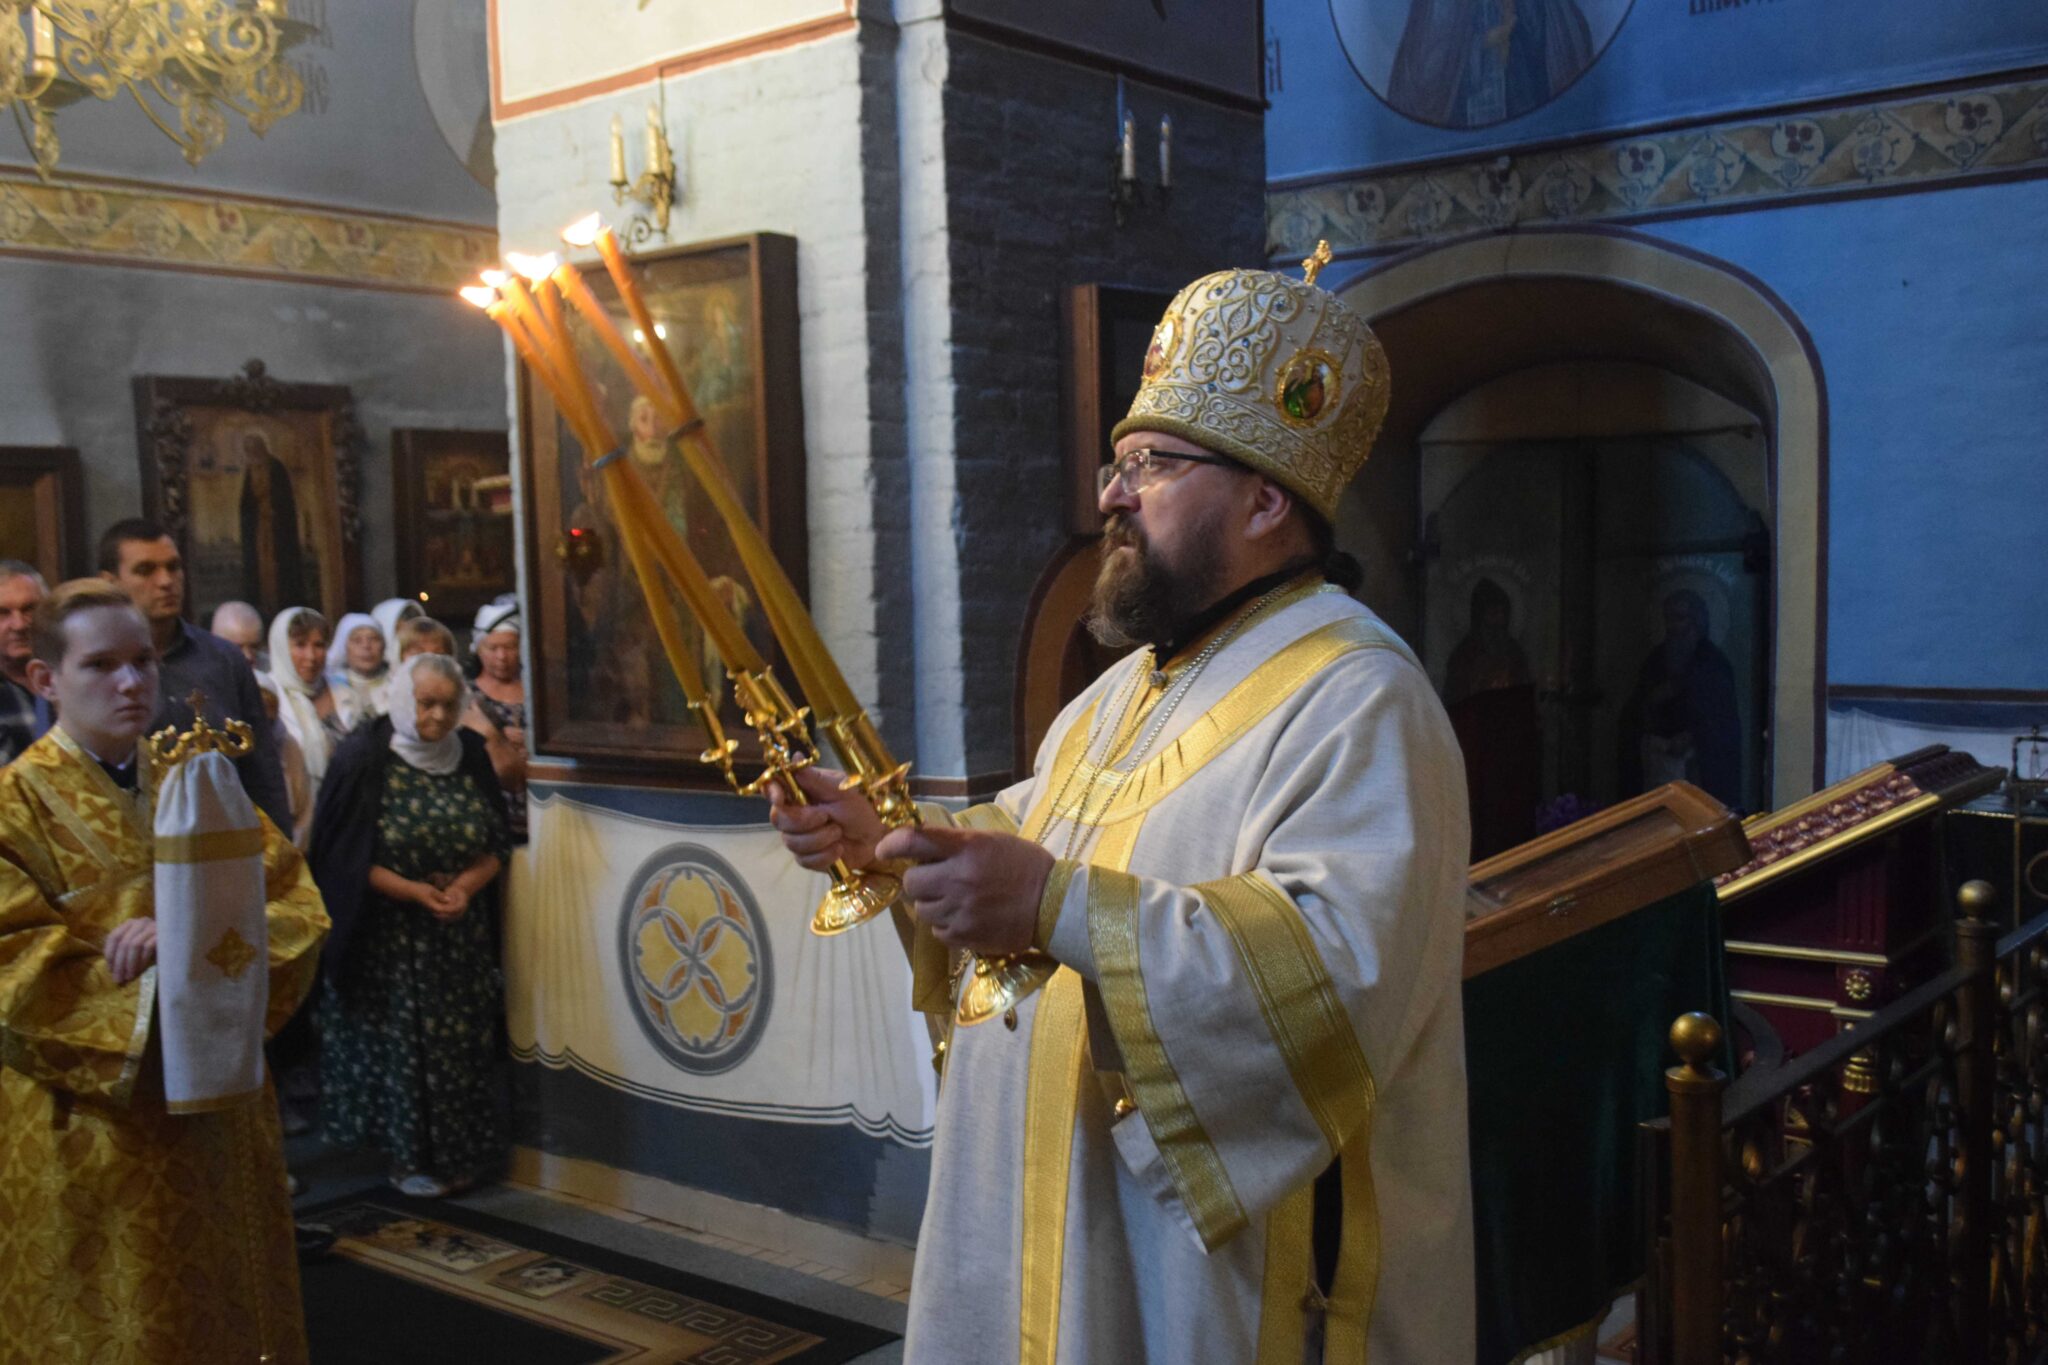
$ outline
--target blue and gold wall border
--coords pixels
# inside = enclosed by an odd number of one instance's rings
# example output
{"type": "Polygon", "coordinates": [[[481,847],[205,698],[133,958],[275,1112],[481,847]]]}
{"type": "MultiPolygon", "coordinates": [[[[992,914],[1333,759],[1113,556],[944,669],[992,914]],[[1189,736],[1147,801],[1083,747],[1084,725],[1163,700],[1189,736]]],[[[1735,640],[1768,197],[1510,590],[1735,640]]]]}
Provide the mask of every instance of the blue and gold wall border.
{"type": "Polygon", "coordinates": [[[1268,251],[1274,259],[1298,258],[1324,238],[1341,257],[1382,254],[1465,234],[1522,226],[1642,221],[1876,193],[1893,193],[2048,174],[2048,74],[1890,98],[1846,100],[1770,116],[1688,124],[1665,130],[1313,181],[1275,183],[1268,195],[1268,251]]]}
{"type": "Polygon", "coordinates": [[[498,257],[497,232],[488,227],[129,181],[67,175],[44,181],[25,168],[0,166],[0,258],[13,256],[173,270],[324,285],[426,293],[448,293],[498,257]]]}

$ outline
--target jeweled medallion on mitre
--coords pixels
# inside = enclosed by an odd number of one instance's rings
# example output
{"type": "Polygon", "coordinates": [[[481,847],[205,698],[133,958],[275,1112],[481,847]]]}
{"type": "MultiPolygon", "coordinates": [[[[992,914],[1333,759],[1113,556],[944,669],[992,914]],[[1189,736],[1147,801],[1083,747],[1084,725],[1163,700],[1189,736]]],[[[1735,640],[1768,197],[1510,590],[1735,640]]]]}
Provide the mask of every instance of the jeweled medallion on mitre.
{"type": "Polygon", "coordinates": [[[1169,314],[1156,328],[1144,359],[1141,376],[1148,380],[1163,372],[1171,362],[1180,334],[1177,320],[1169,314]]]}
{"type": "Polygon", "coordinates": [[[1299,352],[1280,369],[1275,402],[1290,421],[1300,424],[1312,424],[1337,397],[1339,385],[1337,363],[1326,353],[1317,349],[1299,352]]]}

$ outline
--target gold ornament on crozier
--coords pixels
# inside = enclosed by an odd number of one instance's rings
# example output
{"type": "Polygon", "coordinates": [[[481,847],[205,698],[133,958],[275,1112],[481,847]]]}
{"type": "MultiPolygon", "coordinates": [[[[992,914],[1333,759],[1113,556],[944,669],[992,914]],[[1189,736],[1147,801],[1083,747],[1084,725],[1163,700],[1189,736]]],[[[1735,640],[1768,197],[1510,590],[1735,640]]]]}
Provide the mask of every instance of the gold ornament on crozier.
{"type": "Polygon", "coordinates": [[[214,966],[229,980],[239,980],[258,956],[257,951],[231,925],[212,949],[207,952],[205,960],[214,966]]]}

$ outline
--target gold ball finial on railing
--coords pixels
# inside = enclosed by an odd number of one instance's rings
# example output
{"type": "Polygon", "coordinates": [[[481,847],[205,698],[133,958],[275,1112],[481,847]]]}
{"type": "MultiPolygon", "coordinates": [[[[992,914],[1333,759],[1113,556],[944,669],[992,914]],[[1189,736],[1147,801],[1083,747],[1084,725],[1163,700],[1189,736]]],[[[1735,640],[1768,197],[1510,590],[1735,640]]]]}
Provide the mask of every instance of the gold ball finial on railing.
{"type": "Polygon", "coordinates": [[[1957,904],[1967,918],[1990,920],[1998,899],[1996,890],[1989,882],[1979,879],[1973,879],[1964,883],[1957,892],[1957,904]]]}
{"type": "Polygon", "coordinates": [[[1695,1070],[1704,1070],[1721,1049],[1723,1035],[1720,1024],[1709,1015],[1701,1012],[1689,1012],[1678,1017],[1670,1027],[1669,1040],[1673,1049],[1688,1066],[1695,1070]]]}

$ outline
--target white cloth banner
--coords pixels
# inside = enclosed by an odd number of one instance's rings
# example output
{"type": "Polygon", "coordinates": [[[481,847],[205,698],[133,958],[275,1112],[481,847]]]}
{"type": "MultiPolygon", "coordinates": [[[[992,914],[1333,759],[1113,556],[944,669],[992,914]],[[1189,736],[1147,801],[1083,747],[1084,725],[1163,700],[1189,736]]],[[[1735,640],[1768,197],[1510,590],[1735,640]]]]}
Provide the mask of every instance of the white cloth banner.
{"type": "Polygon", "coordinates": [[[531,845],[514,856],[505,916],[508,1025],[515,1056],[570,1069],[641,1098],[703,1112],[794,1123],[841,1124],[915,1148],[930,1143],[935,1090],[926,1025],[909,1006],[909,971],[893,927],[884,918],[829,939],[813,936],[807,927],[826,880],[795,866],[767,826],[689,826],[626,815],[556,794],[531,803],[531,845]]]}
{"type": "Polygon", "coordinates": [[[1829,785],[1883,762],[1927,746],[1943,745],[1969,754],[1979,762],[2000,768],[2009,762],[2013,731],[1940,725],[1883,715],[1869,710],[1846,706],[1829,708],[1826,719],[1827,742],[1826,781],[1829,785]]]}
{"type": "Polygon", "coordinates": [[[157,926],[157,1003],[167,1106],[174,1115],[226,1109],[259,1096],[264,1084],[264,1029],[269,983],[262,824],[229,759],[216,752],[202,752],[171,767],[158,792],[155,821],[154,907],[157,926]]]}

